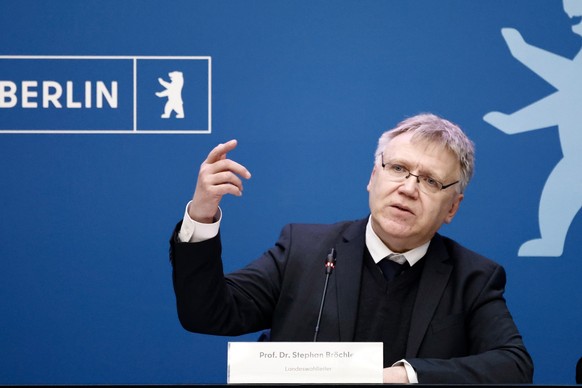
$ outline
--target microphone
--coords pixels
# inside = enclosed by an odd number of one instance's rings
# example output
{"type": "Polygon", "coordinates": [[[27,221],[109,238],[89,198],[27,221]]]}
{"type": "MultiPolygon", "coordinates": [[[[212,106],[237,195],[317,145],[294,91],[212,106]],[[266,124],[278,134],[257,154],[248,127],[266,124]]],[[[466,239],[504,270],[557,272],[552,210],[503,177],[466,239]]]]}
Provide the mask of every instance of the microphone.
{"type": "Polygon", "coordinates": [[[326,276],[319,312],[315,329],[314,338],[313,342],[317,342],[317,338],[319,331],[320,324],[328,286],[329,278],[333,271],[335,267],[336,259],[336,252],[334,248],[331,249],[325,260],[325,272],[326,276]]]}

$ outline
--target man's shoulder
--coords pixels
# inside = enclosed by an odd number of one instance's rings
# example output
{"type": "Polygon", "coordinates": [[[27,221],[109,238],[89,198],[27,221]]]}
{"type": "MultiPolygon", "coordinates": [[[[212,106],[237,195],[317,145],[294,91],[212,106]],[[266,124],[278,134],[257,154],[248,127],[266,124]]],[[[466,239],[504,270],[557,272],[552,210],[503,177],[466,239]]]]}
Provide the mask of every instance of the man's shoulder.
{"type": "Polygon", "coordinates": [[[492,270],[501,266],[500,264],[493,260],[465,246],[451,238],[437,234],[433,239],[433,243],[439,247],[439,251],[443,248],[449,261],[453,263],[453,265],[457,266],[473,268],[488,268],[492,270]]]}

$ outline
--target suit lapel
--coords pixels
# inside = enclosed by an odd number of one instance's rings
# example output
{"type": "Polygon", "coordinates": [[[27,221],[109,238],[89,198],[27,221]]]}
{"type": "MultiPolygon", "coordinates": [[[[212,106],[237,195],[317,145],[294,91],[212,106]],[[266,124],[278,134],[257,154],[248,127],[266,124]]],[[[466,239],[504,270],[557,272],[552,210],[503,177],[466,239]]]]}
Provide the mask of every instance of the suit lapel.
{"type": "MultiPolygon", "coordinates": [[[[361,283],[362,264],[365,246],[365,231],[367,219],[350,224],[336,244],[337,258],[335,271],[336,279],[335,285],[336,289],[340,335],[339,341],[352,341],[354,337],[361,283]]],[[[419,285],[415,306],[412,313],[410,330],[407,345],[406,358],[416,357],[418,352],[451,274],[452,266],[448,260],[448,254],[441,237],[437,234],[432,240],[428,251],[424,258],[425,262],[419,285]]]]}
{"type": "Polygon", "coordinates": [[[336,273],[336,289],[340,335],[339,341],[352,341],[354,337],[360,288],[363,257],[365,246],[365,231],[367,219],[364,219],[351,224],[344,232],[341,238],[337,243],[335,248],[337,252],[335,275],[336,273]]]}
{"type": "Polygon", "coordinates": [[[449,279],[452,270],[452,266],[448,261],[448,255],[444,245],[440,236],[437,234],[432,240],[428,251],[424,258],[425,264],[421,277],[417,296],[411,319],[411,323],[407,345],[406,357],[411,358],[417,356],[421,344],[425,336],[433,316],[449,279]]]}

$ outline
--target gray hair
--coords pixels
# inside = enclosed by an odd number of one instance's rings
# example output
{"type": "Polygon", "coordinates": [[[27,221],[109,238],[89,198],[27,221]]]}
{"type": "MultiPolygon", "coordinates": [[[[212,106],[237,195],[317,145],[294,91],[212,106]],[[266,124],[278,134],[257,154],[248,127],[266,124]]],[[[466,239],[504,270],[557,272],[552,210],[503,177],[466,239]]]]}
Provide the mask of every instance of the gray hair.
{"type": "Polygon", "coordinates": [[[378,142],[378,146],[375,153],[375,160],[378,159],[390,141],[397,136],[404,133],[409,132],[413,133],[413,139],[418,140],[425,140],[434,144],[441,145],[454,154],[458,159],[461,172],[459,187],[461,194],[465,190],[474,172],[474,156],[475,152],[473,143],[458,126],[449,121],[429,113],[424,113],[406,119],[401,122],[394,128],[383,133],[378,142]]]}

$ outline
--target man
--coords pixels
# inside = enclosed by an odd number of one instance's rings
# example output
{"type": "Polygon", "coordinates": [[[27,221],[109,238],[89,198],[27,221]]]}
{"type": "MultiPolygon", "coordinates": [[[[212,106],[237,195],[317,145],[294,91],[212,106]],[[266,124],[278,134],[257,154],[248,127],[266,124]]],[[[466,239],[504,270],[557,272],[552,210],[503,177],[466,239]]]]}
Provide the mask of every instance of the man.
{"type": "Polygon", "coordinates": [[[503,267],[436,233],[442,224],[451,222],[458,209],[473,171],[474,145],[457,126],[432,114],[424,114],[407,119],[380,137],[368,186],[370,216],[364,219],[328,225],[287,225],[275,246],[245,268],[224,277],[222,269],[219,225],[222,214],[218,206],[224,194],[242,195],[242,180],[251,176],[246,167],[226,158],[227,153],[236,147],[236,141],[230,141],[213,149],[201,167],[194,196],[172,238],[170,251],[179,319],[186,330],[221,335],[237,335],[270,328],[272,341],[312,341],[321,294],[323,261],[332,247],[337,253],[337,265],[329,284],[318,341],[380,341],[384,343],[384,382],[407,383],[532,383],[533,364],[504,301],[505,273],[503,267]]]}

